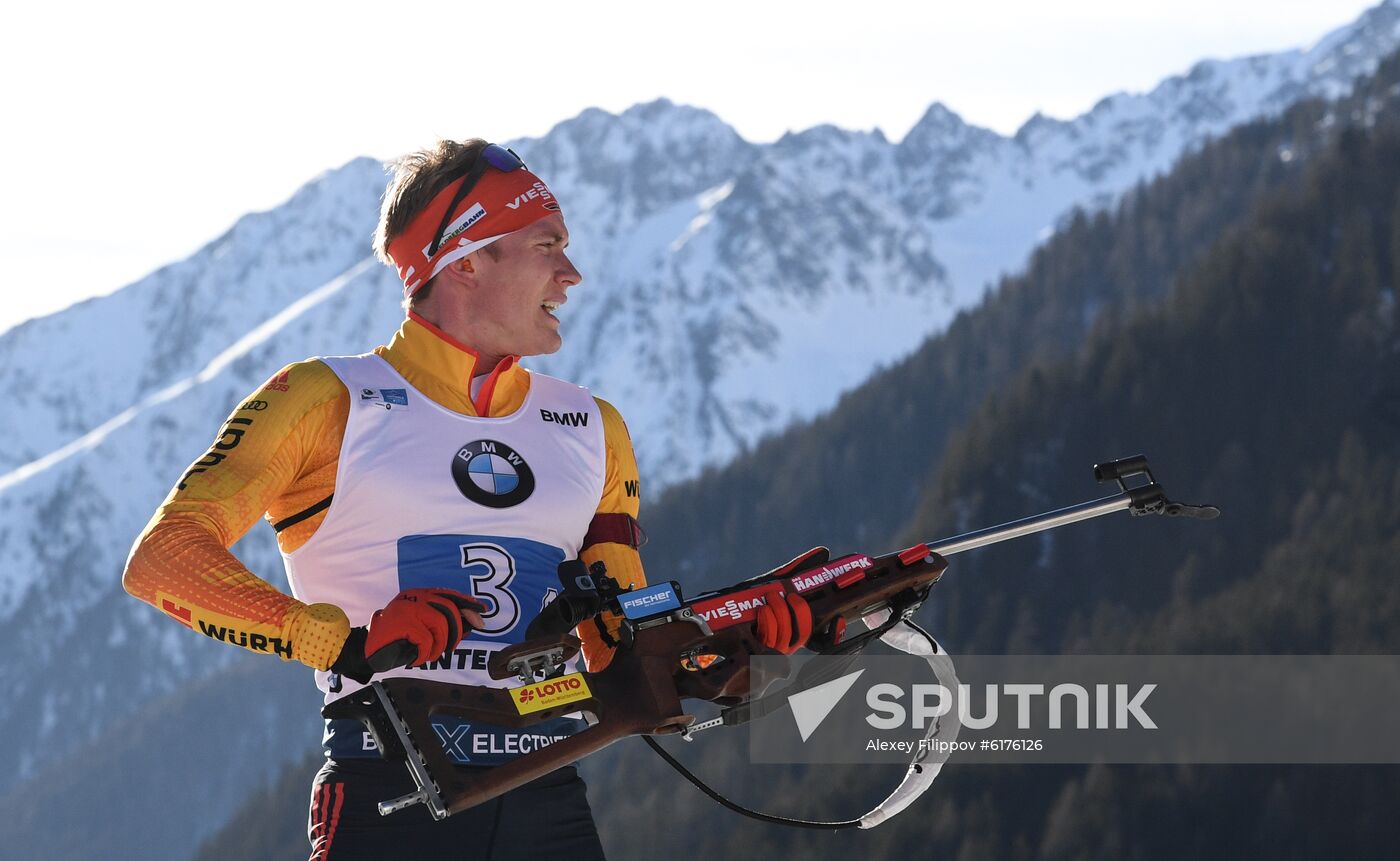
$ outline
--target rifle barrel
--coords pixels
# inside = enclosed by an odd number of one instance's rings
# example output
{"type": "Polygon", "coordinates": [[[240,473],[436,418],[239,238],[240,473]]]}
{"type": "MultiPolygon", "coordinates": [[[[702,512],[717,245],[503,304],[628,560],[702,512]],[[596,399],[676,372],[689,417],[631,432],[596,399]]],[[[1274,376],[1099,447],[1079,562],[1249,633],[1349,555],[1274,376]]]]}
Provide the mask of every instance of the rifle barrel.
{"type": "Polygon", "coordinates": [[[1074,523],[1129,509],[1134,502],[1131,493],[1122,493],[995,526],[974,531],[928,543],[929,551],[947,556],[1074,523]]]}

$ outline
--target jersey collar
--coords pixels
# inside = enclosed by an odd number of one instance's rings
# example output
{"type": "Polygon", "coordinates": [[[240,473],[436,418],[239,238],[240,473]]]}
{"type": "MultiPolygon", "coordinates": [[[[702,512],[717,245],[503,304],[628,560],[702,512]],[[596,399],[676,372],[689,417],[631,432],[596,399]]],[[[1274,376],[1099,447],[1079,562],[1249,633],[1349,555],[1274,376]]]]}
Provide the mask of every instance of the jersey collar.
{"type": "Polygon", "coordinates": [[[492,370],[478,369],[479,356],[474,350],[449,335],[416,313],[411,311],[387,347],[379,347],[374,351],[391,364],[410,384],[441,405],[461,414],[488,417],[502,417],[514,412],[522,405],[529,386],[529,374],[519,365],[519,356],[507,356],[492,370]],[[474,400],[471,395],[471,380],[480,373],[488,373],[474,400]]]}

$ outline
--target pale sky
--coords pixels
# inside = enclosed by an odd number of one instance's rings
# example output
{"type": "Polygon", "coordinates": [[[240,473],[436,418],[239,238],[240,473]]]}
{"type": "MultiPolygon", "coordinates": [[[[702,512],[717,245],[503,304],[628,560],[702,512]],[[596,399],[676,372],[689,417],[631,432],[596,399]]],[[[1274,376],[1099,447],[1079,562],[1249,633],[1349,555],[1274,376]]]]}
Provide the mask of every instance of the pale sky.
{"type": "Polygon", "coordinates": [[[10,191],[0,222],[0,264],[6,274],[0,329],[125,285],[213,240],[244,213],[276,206],[314,175],[363,154],[386,159],[441,137],[511,138],[542,135],[556,123],[594,106],[614,112],[659,97],[712,110],[750,141],[763,142],[824,122],[852,129],[878,128],[899,141],[933,101],[943,102],[970,122],[1009,134],[1035,112],[1071,119],[1111,92],[1146,90],[1204,58],[1225,58],[1308,46],[1379,0],[1072,0],[789,2],[527,2],[519,3],[319,2],[128,2],[24,3],[7,8],[0,43],[0,146],[10,191]]]}

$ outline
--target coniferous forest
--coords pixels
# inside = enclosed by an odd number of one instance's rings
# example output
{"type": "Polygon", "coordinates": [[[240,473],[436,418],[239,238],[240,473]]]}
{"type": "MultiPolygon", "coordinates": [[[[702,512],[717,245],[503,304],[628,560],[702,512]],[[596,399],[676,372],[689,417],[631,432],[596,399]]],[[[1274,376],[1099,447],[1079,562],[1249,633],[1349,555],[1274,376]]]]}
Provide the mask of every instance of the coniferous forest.
{"type": "MultiPolygon", "coordinates": [[[[644,503],[649,577],[678,580],[690,593],[752,576],[813,545],[877,553],[1099,496],[1089,472],[1095,462],[1143,451],[1169,492],[1186,500],[1216,503],[1226,512],[1212,524],[1114,517],[957,557],[920,619],[954,653],[1345,654],[1400,652],[1400,238],[1400,60],[1397,56],[1340,102],[1311,101],[1210,143],[1106,211],[1072,213],[1018,276],[1005,279],[945,331],[843,398],[833,412],[761,443],[736,461],[644,503]]],[[[614,858],[889,857],[1007,858],[1392,857],[1400,835],[1393,811],[1400,775],[1397,766],[958,766],[954,759],[918,805],[871,833],[789,831],[743,820],[712,804],[635,742],[597,754],[582,766],[607,850],[614,858]]],[[[735,800],[789,815],[840,819],[867,810],[894,785],[902,768],[758,768],[717,733],[673,751],[735,800]]],[[[307,766],[258,798],[207,844],[202,857],[304,857],[307,766]]]]}

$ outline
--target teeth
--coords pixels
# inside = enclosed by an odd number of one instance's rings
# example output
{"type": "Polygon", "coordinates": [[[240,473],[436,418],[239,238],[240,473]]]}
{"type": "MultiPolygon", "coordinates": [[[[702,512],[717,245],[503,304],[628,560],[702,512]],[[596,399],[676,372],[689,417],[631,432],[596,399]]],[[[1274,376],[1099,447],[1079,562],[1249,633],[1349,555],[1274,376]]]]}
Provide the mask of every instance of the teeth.
{"type": "Polygon", "coordinates": [[[548,311],[552,312],[558,309],[560,303],[547,301],[541,304],[548,311]]]}

